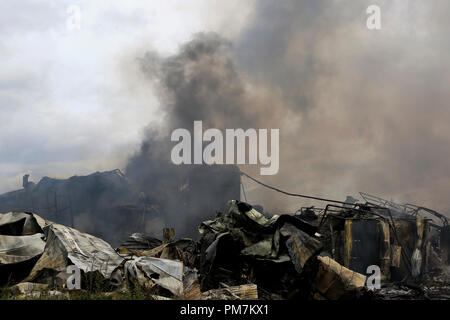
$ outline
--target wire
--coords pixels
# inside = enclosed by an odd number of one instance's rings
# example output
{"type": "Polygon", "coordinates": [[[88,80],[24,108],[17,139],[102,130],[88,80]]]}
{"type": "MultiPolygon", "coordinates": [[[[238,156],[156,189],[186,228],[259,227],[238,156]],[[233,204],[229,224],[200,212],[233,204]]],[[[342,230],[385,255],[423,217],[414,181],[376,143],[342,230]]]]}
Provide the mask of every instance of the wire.
{"type": "Polygon", "coordinates": [[[299,194],[292,193],[288,192],[282,190],[266,184],[250,176],[244,172],[240,171],[241,175],[245,176],[255,182],[265,187],[273,190],[286,195],[291,196],[299,197],[316,200],[321,201],[336,203],[343,204],[354,205],[354,203],[350,203],[342,201],[328,199],[317,197],[299,194]]]}
{"type": "MultiPolygon", "coordinates": [[[[316,200],[321,201],[331,202],[343,204],[347,204],[354,205],[354,203],[350,203],[341,201],[322,198],[299,194],[292,193],[281,190],[272,186],[266,184],[250,176],[244,172],[240,171],[242,175],[265,187],[286,195],[299,197],[316,200]]],[[[369,212],[375,215],[387,220],[389,225],[393,229],[396,240],[399,245],[403,247],[400,242],[397,233],[396,227],[391,213],[389,209],[378,206],[375,206],[381,209],[383,209],[387,211],[389,215],[390,221],[384,217],[373,212],[369,212]]],[[[411,275],[412,273],[411,268],[410,261],[407,257],[403,250],[401,250],[402,255],[401,255],[408,270],[411,275]]]]}
{"type": "Polygon", "coordinates": [[[247,199],[245,190],[244,186],[242,182],[242,179],[241,181],[241,185],[245,201],[248,202],[247,199]]]}

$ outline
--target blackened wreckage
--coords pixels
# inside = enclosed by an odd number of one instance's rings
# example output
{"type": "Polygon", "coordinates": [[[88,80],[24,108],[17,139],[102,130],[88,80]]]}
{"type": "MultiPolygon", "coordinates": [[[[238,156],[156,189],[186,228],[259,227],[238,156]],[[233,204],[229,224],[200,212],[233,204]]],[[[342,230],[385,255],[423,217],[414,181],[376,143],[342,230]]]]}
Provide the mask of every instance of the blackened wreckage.
{"type": "Polygon", "coordinates": [[[150,299],[323,299],[450,299],[449,267],[450,261],[450,229],[447,218],[434,210],[413,204],[400,204],[361,192],[361,201],[350,196],[344,201],[331,200],[322,207],[302,207],[293,214],[269,215],[260,212],[250,204],[240,201],[240,171],[234,166],[199,168],[195,175],[180,178],[181,184],[160,202],[131,185],[127,178],[118,170],[62,180],[44,178],[37,184],[30,182],[28,175],[23,178],[24,189],[0,195],[0,231],[0,282],[21,297],[41,297],[44,291],[58,298],[70,295],[66,285],[70,276],[67,267],[73,264],[82,271],[82,290],[96,290],[112,296],[118,292],[125,292],[136,286],[142,287],[150,299]],[[165,202],[170,198],[181,208],[197,214],[183,218],[183,212],[168,212],[165,202]],[[161,220],[162,237],[149,234],[146,226],[156,223],[155,216],[161,220]],[[380,270],[380,287],[372,287],[369,280],[374,266],[380,270]],[[189,201],[192,192],[202,193],[204,199],[201,203],[189,201]],[[216,174],[227,181],[202,179],[216,174]],[[190,224],[182,223],[189,218],[190,224]],[[92,286],[93,277],[97,284],[92,286]]]}

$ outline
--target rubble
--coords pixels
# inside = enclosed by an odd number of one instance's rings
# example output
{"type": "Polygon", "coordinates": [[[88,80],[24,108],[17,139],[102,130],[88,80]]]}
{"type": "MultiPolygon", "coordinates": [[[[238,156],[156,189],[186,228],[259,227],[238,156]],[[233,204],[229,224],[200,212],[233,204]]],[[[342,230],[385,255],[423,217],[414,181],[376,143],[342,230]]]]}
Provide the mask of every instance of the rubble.
{"type": "Polygon", "coordinates": [[[130,250],[147,250],[152,249],[161,245],[162,241],[153,237],[151,237],[141,233],[133,233],[129,238],[120,245],[120,248],[130,250]]]}
{"type": "Polygon", "coordinates": [[[131,203],[137,203],[136,196],[132,194],[129,182],[120,170],[115,170],[104,172],[98,172],[85,176],[74,176],[68,179],[56,179],[44,176],[36,185],[28,180],[28,175],[24,175],[23,189],[10,192],[0,195],[0,212],[33,212],[43,218],[57,223],[86,231],[111,243],[118,241],[118,236],[123,237],[130,234],[135,227],[135,222],[142,214],[141,208],[135,208],[127,214],[133,219],[124,219],[124,212],[123,205],[131,203]]]}
{"type": "Polygon", "coordinates": [[[149,257],[138,257],[132,260],[126,261],[124,268],[126,277],[138,281],[140,285],[148,289],[151,289],[155,286],[159,286],[170,291],[174,295],[177,297],[183,297],[183,264],[182,262],[165,259],[149,257]]]}
{"type": "Polygon", "coordinates": [[[241,300],[274,299],[339,300],[352,299],[450,299],[450,283],[448,275],[448,225],[440,226],[421,215],[412,215],[407,212],[368,203],[355,203],[344,205],[329,204],[323,209],[313,207],[303,208],[293,215],[289,214],[266,216],[247,203],[231,199],[226,212],[218,212],[214,219],[203,221],[198,227],[201,239],[176,238],[174,229],[164,228],[162,240],[140,233],[134,233],[116,249],[103,240],[70,227],[48,221],[33,213],[15,212],[0,214],[0,278],[13,294],[21,298],[70,298],[71,292],[66,285],[71,274],[67,268],[75,265],[81,272],[81,292],[99,292],[112,299],[120,299],[128,295],[137,298],[160,300],[180,299],[191,300],[241,300]],[[381,289],[367,287],[368,266],[378,266],[381,273],[381,289]]]}
{"type": "Polygon", "coordinates": [[[38,256],[44,251],[45,242],[41,239],[45,236],[42,234],[33,234],[35,235],[15,236],[7,236],[5,235],[0,238],[0,264],[7,264],[18,263],[26,261],[38,256]]]}
{"type": "Polygon", "coordinates": [[[0,286],[4,285],[9,282],[18,282],[27,276],[29,272],[44,251],[45,245],[43,228],[46,222],[39,217],[27,213],[11,212],[4,214],[0,214],[0,286]]]}
{"type": "Polygon", "coordinates": [[[68,266],[72,264],[76,266],[86,274],[92,272],[96,272],[106,279],[110,279],[114,270],[123,262],[123,258],[119,256],[109,244],[102,240],[88,234],[82,233],[74,229],[57,224],[51,223],[45,226],[43,230],[46,236],[46,241],[44,251],[39,259],[34,266],[26,280],[32,281],[41,277],[45,274],[47,276],[46,270],[51,270],[54,275],[66,272],[68,266]]]}
{"type": "Polygon", "coordinates": [[[258,292],[256,284],[249,284],[245,285],[235,286],[231,287],[224,285],[224,288],[218,289],[213,289],[202,293],[202,299],[207,300],[258,300],[258,292]]]}
{"type": "Polygon", "coordinates": [[[11,293],[18,293],[24,295],[33,296],[34,292],[39,294],[43,291],[47,289],[50,287],[46,284],[32,283],[28,282],[24,282],[15,285],[10,288],[11,293]]]}
{"type": "MultiPolygon", "coordinates": [[[[125,238],[132,234],[151,234],[154,238],[166,224],[174,227],[179,235],[192,238],[197,235],[197,226],[211,214],[225,206],[227,200],[239,197],[240,191],[240,177],[239,170],[235,165],[181,166],[174,166],[169,169],[171,178],[160,184],[155,182],[152,175],[141,174],[141,165],[128,167],[125,173],[118,169],[81,176],[76,175],[66,179],[60,179],[45,177],[35,183],[29,181],[32,177],[26,174],[21,182],[24,188],[0,194],[0,213],[15,212],[32,212],[47,220],[79,230],[105,240],[113,246],[120,246],[125,238]],[[201,201],[195,199],[200,195],[201,201]]],[[[130,239],[130,245],[139,243],[142,239],[130,239]]]]}
{"type": "Polygon", "coordinates": [[[320,243],[313,238],[316,228],[294,217],[286,215],[267,218],[247,204],[235,200],[229,202],[229,210],[227,214],[218,213],[216,219],[203,222],[199,227],[199,231],[202,236],[200,242],[201,262],[200,266],[202,291],[217,288],[220,282],[224,282],[232,286],[250,282],[255,283],[260,287],[272,291],[276,285],[280,289],[275,293],[280,294],[293,284],[304,265],[320,248],[320,243]],[[284,278],[281,285],[277,273],[284,278]]]}

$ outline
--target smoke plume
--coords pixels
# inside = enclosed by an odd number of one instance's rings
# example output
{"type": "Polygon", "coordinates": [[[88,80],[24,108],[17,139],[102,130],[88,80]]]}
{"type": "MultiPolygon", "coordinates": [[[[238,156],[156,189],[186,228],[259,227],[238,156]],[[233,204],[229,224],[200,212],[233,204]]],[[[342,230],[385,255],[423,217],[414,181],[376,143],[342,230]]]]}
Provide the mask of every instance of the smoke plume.
{"type": "MultiPolygon", "coordinates": [[[[154,196],[164,194],[165,185],[175,180],[174,175],[181,170],[170,164],[170,131],[175,128],[191,129],[194,120],[202,120],[205,128],[280,128],[280,170],[277,175],[258,178],[289,191],[343,200],[346,195],[358,196],[359,190],[402,202],[416,202],[445,212],[450,206],[447,193],[450,184],[448,156],[450,156],[449,95],[446,85],[449,79],[448,37],[445,32],[448,22],[442,12],[448,12],[449,6],[445,1],[435,1],[431,4],[417,1],[408,2],[380,1],[383,25],[380,31],[367,30],[365,9],[371,2],[333,1],[285,1],[281,4],[260,0],[247,27],[236,41],[225,40],[218,34],[199,34],[182,46],[177,54],[163,58],[156,52],[149,52],[138,58],[141,69],[152,88],[156,88],[161,102],[162,125],[150,126],[140,151],[128,164],[127,175],[154,196]]],[[[311,202],[285,197],[257,186],[243,179],[249,202],[262,204],[268,212],[292,211],[311,202]]],[[[242,170],[258,177],[259,169],[254,166],[241,166],[242,170]]]]}

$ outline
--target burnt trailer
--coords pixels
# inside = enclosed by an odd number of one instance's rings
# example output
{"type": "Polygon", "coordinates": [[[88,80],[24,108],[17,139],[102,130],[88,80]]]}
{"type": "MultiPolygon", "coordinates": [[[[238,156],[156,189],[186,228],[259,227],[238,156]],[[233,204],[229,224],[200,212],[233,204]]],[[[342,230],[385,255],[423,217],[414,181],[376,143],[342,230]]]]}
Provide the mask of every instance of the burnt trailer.
{"type": "Polygon", "coordinates": [[[448,265],[449,229],[446,217],[427,208],[399,205],[383,199],[365,194],[360,194],[367,202],[341,205],[329,204],[324,208],[301,208],[300,216],[307,217],[313,214],[319,218],[317,222],[319,232],[323,237],[324,248],[332,258],[347,268],[363,274],[367,274],[369,267],[375,265],[380,268],[382,280],[393,281],[402,281],[406,279],[417,279],[430,274],[448,265]],[[423,214],[431,211],[440,220],[440,224],[423,214]],[[386,202],[377,201],[380,199],[386,202]]]}

